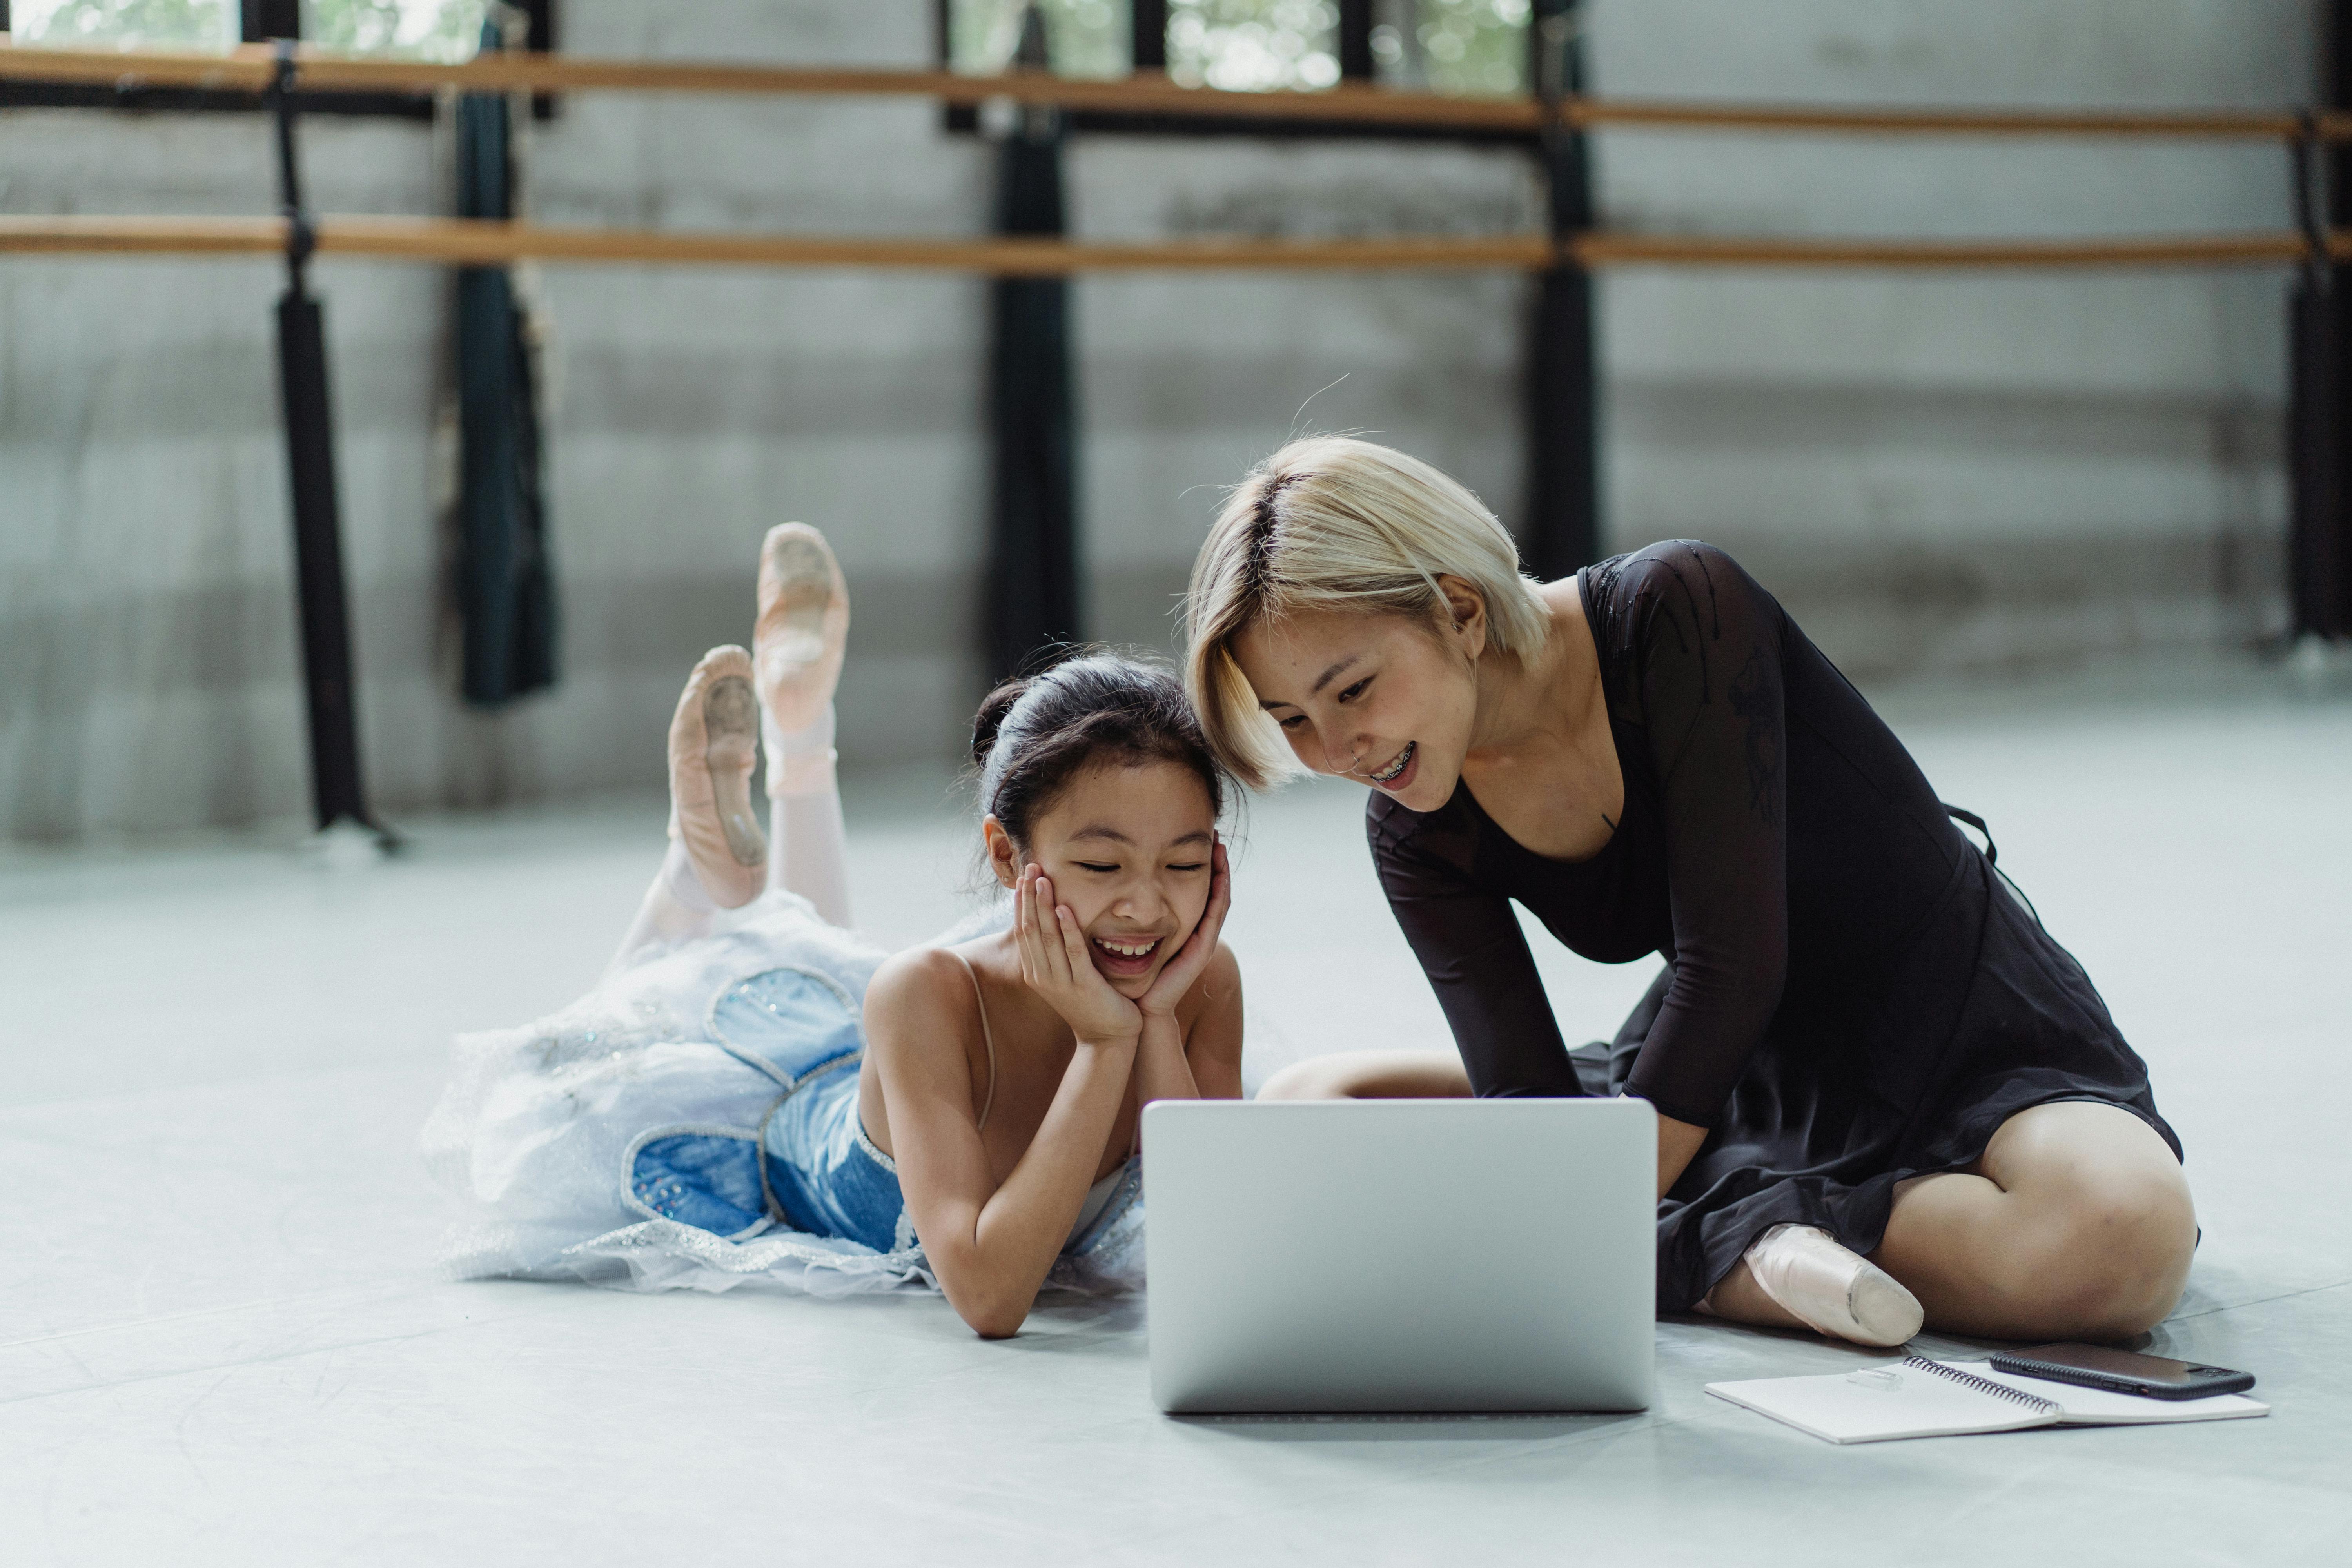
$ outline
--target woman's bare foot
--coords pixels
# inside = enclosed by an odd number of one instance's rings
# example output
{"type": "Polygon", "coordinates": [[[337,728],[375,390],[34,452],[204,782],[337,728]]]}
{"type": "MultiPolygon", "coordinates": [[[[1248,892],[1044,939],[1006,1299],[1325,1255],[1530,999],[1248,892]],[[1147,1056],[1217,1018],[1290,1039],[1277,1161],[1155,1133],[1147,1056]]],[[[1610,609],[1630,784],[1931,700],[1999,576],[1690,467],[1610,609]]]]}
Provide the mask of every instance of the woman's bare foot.
{"type": "Polygon", "coordinates": [[[675,710],[667,741],[672,803],[671,836],[681,843],[702,887],[719,908],[739,908],[758,897],[765,883],[768,843],[750,804],[750,779],[757,760],[758,705],[753,690],[751,657],[738,646],[712,648],[695,667],[675,710]]]}
{"type": "MultiPolygon", "coordinates": [[[[1750,1246],[1741,1259],[1755,1288],[1790,1317],[1824,1335],[1874,1347],[1900,1346],[1917,1333],[1924,1321],[1923,1308],[1910,1291],[1885,1271],[1836,1241],[1826,1230],[1808,1226],[1784,1225],[1773,1226],[1750,1246]]],[[[1708,1304],[1722,1316],[1749,1316],[1733,1310],[1710,1296],[1708,1304]]]]}
{"type": "Polygon", "coordinates": [[[822,532],[805,523],[789,522],[770,530],[761,548],[752,656],[768,756],[770,795],[787,795],[828,789],[834,758],[832,699],[843,667],[850,605],[842,572],[822,532]]]}

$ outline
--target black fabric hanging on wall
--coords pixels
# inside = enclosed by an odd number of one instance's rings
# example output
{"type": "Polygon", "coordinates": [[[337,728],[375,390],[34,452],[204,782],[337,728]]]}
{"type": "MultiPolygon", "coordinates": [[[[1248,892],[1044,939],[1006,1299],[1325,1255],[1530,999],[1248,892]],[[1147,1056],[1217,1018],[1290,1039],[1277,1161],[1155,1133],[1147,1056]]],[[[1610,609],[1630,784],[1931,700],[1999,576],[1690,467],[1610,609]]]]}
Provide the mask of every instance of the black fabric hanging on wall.
{"type": "MultiPolygon", "coordinates": [[[[556,682],[556,607],[541,479],[541,430],[533,365],[510,273],[504,268],[464,268],[457,270],[455,331],[460,450],[456,593],[462,632],[462,690],[468,703],[491,708],[556,682]]],[[[461,217],[509,219],[513,208],[510,110],[504,95],[467,94],[457,106],[457,208],[461,217]]],[[[484,50],[500,47],[496,27],[485,24],[484,50]]]]}
{"type": "MultiPolygon", "coordinates": [[[[2288,556],[2292,632],[2296,635],[2333,638],[2352,637],[2352,267],[2315,260],[2303,268],[2291,299],[2289,469],[2291,482],[2288,556]]],[[[2344,219],[2352,189],[2352,152],[2307,138],[2297,147],[2296,186],[2299,220],[2317,249],[2333,226],[2344,219]]],[[[2352,105],[2352,0],[2330,0],[2321,10],[2322,100],[2332,110],[2352,105]]]]}
{"type": "MultiPolygon", "coordinates": [[[[1592,279],[1582,267],[1565,258],[1537,275],[1527,350],[1528,492],[1519,546],[1526,569],[1546,580],[1564,576],[1599,559],[1600,546],[1596,353],[1592,279]]],[[[1538,97],[1549,102],[1583,90],[1578,0],[1536,0],[1529,27],[1531,78],[1538,97]]],[[[1569,241],[1592,226],[1592,206],[1587,151],[1583,135],[1555,122],[1545,133],[1541,153],[1549,195],[1551,234],[1557,240],[1569,241]]]]}
{"type": "MultiPolygon", "coordinates": [[[[1068,284],[1065,279],[1005,279],[992,281],[989,409],[993,462],[987,632],[990,678],[996,680],[1042,663],[1041,652],[1079,639],[1082,621],[1068,284]]],[[[1039,105],[1019,108],[1014,128],[1000,145],[996,231],[1004,235],[1058,236],[1065,232],[1060,120],[1053,107],[1039,105]]],[[[1047,64],[1044,20],[1033,6],[1025,16],[1016,65],[1042,70],[1047,64]]]]}

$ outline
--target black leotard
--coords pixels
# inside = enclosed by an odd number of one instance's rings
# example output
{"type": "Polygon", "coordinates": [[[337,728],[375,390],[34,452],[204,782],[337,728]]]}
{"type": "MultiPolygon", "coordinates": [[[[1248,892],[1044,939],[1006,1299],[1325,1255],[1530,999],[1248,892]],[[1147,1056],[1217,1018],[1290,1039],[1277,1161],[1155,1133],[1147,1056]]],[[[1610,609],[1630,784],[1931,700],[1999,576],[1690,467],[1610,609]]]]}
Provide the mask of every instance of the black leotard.
{"type": "Polygon", "coordinates": [[[1579,586],[1598,656],[1624,790],[1623,814],[1600,853],[1574,863],[1534,855],[1493,824],[1465,783],[1439,811],[1419,815],[1374,792],[1367,826],[1382,888],[1440,999],[1475,1091],[1482,1096],[1629,1092],[1650,1100],[1663,1114],[1713,1131],[1660,1209],[1660,1308],[1681,1309],[1701,1298],[1761,1229],[1784,1220],[1822,1225],[1860,1252],[1875,1247],[1896,1179],[1970,1163],[2008,1114],[2055,1098],[2111,1100],[2142,1116],[2179,1150],[2149,1098],[2145,1067],[2121,1038],[2086,975],[1994,878],[1893,733],[1768,593],[1713,546],[1678,541],[1615,558],[1580,573],[1579,586]],[[1666,967],[1611,1047],[1569,1053],[1509,902],[1515,900],[1579,954],[1613,963],[1662,952],[1666,967]]]}

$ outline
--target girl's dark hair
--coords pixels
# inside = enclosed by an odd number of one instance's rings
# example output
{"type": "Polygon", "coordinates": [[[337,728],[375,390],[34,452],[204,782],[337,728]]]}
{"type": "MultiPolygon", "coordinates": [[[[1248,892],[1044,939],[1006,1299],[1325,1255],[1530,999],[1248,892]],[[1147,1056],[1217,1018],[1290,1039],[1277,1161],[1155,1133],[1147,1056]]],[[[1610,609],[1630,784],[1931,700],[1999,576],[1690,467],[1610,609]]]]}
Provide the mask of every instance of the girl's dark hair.
{"type": "Polygon", "coordinates": [[[995,816],[1015,842],[1027,845],[1032,826],[1080,772],[1100,763],[1171,762],[1192,772],[1207,791],[1213,816],[1223,816],[1228,775],[1211,752],[1177,676],[1166,668],[1118,654],[1096,649],[1065,660],[1036,675],[1006,681],[984,699],[974,721],[971,760],[978,773],[979,809],[995,816]]]}

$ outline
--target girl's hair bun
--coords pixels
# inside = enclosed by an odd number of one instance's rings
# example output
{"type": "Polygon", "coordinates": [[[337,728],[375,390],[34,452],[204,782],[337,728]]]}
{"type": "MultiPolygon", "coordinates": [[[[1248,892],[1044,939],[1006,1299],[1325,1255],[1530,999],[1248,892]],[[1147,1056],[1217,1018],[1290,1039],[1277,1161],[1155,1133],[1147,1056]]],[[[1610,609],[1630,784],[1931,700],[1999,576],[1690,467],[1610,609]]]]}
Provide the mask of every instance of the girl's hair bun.
{"type": "Polygon", "coordinates": [[[975,769],[984,768],[1005,717],[1034,682],[1034,677],[1016,677],[998,686],[984,699],[974,719],[970,760],[975,769]]]}
{"type": "Polygon", "coordinates": [[[1026,846],[1032,826],[1080,772],[1101,762],[1171,762],[1197,775],[1217,816],[1224,810],[1228,775],[1208,745],[1178,677],[1163,665],[1103,649],[1082,649],[1038,674],[1004,682],[984,699],[973,723],[972,760],[979,775],[979,807],[983,815],[993,815],[1016,842],[1026,846]]]}

